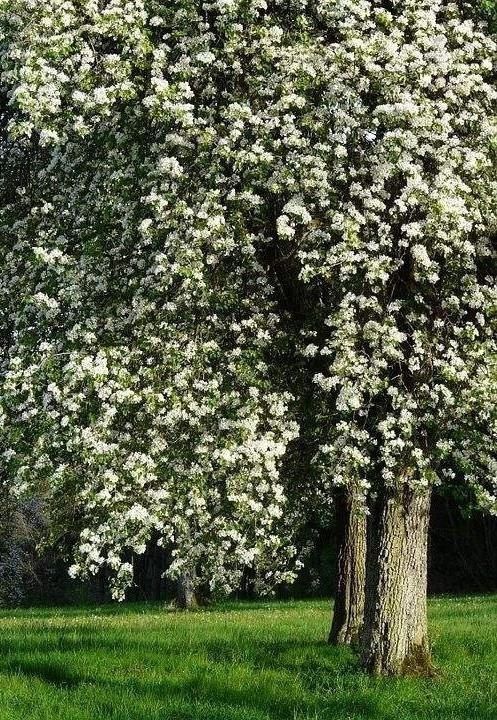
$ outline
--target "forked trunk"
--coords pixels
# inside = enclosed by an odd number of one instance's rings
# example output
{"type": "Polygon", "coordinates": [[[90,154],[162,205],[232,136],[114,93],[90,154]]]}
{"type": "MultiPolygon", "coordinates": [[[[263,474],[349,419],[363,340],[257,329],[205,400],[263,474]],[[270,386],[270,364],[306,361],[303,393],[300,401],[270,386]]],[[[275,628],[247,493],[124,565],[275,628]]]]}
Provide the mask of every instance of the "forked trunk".
{"type": "Polygon", "coordinates": [[[427,552],[429,517],[431,493],[427,491],[415,492],[404,482],[397,489],[387,492],[377,499],[371,513],[368,540],[365,623],[361,639],[361,662],[364,668],[374,675],[431,675],[433,671],[430,656],[427,627],[427,552]]]}
{"type": "Polygon", "coordinates": [[[336,497],[336,512],[335,516],[337,539],[337,555],[336,578],[334,610],[331,629],[329,637],[329,642],[336,645],[353,645],[357,643],[364,619],[366,556],[366,516],[359,503],[355,501],[353,491],[347,490],[341,490],[336,497]]]}
{"type": "Polygon", "coordinates": [[[181,609],[189,610],[197,607],[197,600],[195,592],[195,575],[191,571],[185,570],[177,580],[177,606],[181,609]]]}

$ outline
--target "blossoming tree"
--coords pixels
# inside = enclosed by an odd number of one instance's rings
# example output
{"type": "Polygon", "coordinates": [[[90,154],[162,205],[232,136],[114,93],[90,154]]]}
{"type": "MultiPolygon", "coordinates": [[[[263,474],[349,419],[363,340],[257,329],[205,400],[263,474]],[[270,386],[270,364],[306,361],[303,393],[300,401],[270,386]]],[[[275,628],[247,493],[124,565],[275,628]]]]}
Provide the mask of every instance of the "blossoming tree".
{"type": "Polygon", "coordinates": [[[493,41],[452,2],[427,0],[175,0],[79,0],[11,0],[2,10],[2,81],[10,96],[12,138],[37,138],[47,154],[32,201],[5,209],[3,225],[11,229],[4,274],[24,301],[14,309],[3,400],[8,454],[17,486],[46,479],[51,488],[71,489],[88,510],[79,566],[93,568],[105,559],[126,584],[130,569],[123,559],[124,548],[141,549],[152,528],[176,545],[179,566],[202,554],[222,558],[210,573],[226,579],[225,567],[265,556],[269,565],[285,544],[276,533],[283,493],[277,476],[280,459],[296,431],[267,355],[284,329],[301,351],[316,387],[323,492],[340,492],[343,502],[342,620],[335,639],[350,639],[362,614],[361,573],[367,572],[362,664],[375,673],[397,673],[430,667],[426,623],[426,546],[431,487],[461,474],[482,505],[495,512],[495,250],[490,232],[495,223],[495,92],[492,82],[493,41]],[[368,562],[364,562],[365,513],[372,518],[368,562]],[[250,512],[257,512],[256,540],[248,533],[250,512]]]}
{"type": "MultiPolygon", "coordinates": [[[[85,574],[106,566],[113,575],[114,595],[120,599],[132,579],[131,552],[142,553],[152,538],[173,548],[171,575],[196,574],[197,580],[225,593],[237,584],[245,566],[256,566],[261,589],[288,578],[288,561],[295,552],[280,530],[287,522],[284,491],[279,476],[280,461],[297,428],[287,412],[288,394],[273,389],[266,355],[269,342],[274,353],[278,324],[268,286],[251,246],[251,237],[235,236],[237,223],[227,224],[216,186],[216,166],[209,166],[210,142],[208,128],[190,127],[191,109],[183,102],[186,83],[180,82],[181,101],[169,117],[156,103],[168,103],[159,71],[164,61],[160,46],[146,60],[154,65],[153,81],[138,102],[143,77],[133,87],[124,76],[142,66],[141,42],[148,54],[144,10],[135,4],[123,20],[119,4],[111,4],[107,15],[93,2],[85,8],[61,2],[49,7],[20,2],[18,15],[9,11],[5,20],[30,57],[10,70],[24,79],[12,96],[25,115],[13,114],[12,131],[20,146],[35,128],[46,159],[33,182],[2,210],[6,252],[3,261],[6,343],[2,393],[4,458],[16,492],[41,492],[56,513],[74,501],[85,519],[73,574],[85,574]],[[70,83],[62,68],[83,58],[89,85],[81,77],[71,78],[70,101],[80,103],[86,87],[86,106],[74,124],[73,107],[64,112],[57,100],[57,82],[70,83]],[[125,49],[132,40],[132,63],[101,49],[122,36],[125,49]],[[103,55],[90,56],[84,21],[93,18],[92,31],[103,55]],[[120,92],[115,91],[115,72],[123,80],[120,92]],[[112,87],[90,85],[112,79],[112,87]],[[177,128],[177,112],[187,113],[177,128]],[[27,16],[39,22],[25,26],[27,16]]],[[[11,45],[8,56],[17,59],[19,49],[11,45]]]]}
{"type": "Polygon", "coordinates": [[[426,621],[426,556],[430,495],[433,485],[451,482],[455,472],[463,475],[482,505],[495,513],[495,308],[496,292],[495,239],[495,90],[490,80],[496,45],[469,20],[464,20],[454,2],[405,2],[392,3],[360,2],[320,3],[320,19],[334,41],[328,46],[335,77],[323,89],[322,102],[330,146],[326,150],[330,182],[323,198],[301,193],[279,218],[280,234],[294,240],[301,263],[301,278],[320,289],[322,305],[329,311],[307,353],[326,357],[326,369],[314,378],[329,400],[336,431],[332,442],[322,447],[335,483],[362,488],[370,497],[371,537],[367,560],[365,628],[362,639],[362,663],[375,673],[423,672],[430,668],[426,621]]]}

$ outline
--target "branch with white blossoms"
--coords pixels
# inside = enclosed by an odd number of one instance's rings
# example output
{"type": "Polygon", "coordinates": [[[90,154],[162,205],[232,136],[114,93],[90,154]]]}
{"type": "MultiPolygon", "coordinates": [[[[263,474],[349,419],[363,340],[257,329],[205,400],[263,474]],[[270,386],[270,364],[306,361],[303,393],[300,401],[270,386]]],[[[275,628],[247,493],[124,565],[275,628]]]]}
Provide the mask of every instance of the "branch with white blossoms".
{"type": "Polygon", "coordinates": [[[487,508],[493,504],[491,426],[471,398],[494,395],[495,374],[478,372],[495,355],[496,253],[492,232],[497,224],[495,165],[497,128],[492,68],[496,47],[484,28],[462,17],[456,3],[440,0],[338,0],[159,2],[154,0],[62,1],[13,0],[1,8],[3,85],[10,99],[10,134],[45,146],[39,174],[0,212],[5,242],[1,289],[6,341],[3,360],[2,404],[10,477],[18,489],[43,487],[59,498],[66,493],[88,510],[79,564],[92,571],[105,562],[120,576],[119,588],[130,580],[125,552],[138,552],[157,531],[176,549],[173,569],[210,558],[214,582],[227,589],[243,563],[293,545],[280,515],[286,490],[279,472],[284,451],[296,434],[276,359],[285,318],[296,309],[302,334],[295,338],[314,377],[323,423],[321,462],[328,487],[353,483],[365,497],[371,485],[392,484],[406,466],[415,488],[450,479],[451,466],[466,467],[467,480],[487,508]],[[464,417],[482,415],[468,439],[460,441],[464,417]]]}

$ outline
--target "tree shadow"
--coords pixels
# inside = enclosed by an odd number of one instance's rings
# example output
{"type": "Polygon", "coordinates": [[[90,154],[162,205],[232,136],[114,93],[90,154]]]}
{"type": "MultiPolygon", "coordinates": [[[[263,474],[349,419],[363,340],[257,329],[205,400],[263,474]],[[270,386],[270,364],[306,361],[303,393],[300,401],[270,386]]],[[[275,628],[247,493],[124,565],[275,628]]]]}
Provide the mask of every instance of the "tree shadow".
{"type": "Polygon", "coordinates": [[[6,663],[2,669],[2,674],[20,675],[29,678],[35,678],[58,688],[75,688],[84,683],[85,681],[69,670],[56,663],[39,660],[15,660],[6,663]]]}

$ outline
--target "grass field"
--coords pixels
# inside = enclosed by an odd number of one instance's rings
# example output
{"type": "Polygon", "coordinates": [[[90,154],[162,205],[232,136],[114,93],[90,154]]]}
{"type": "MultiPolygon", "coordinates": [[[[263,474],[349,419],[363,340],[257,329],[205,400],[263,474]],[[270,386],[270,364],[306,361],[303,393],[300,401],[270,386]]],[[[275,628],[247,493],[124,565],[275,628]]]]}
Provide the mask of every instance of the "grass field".
{"type": "Polygon", "coordinates": [[[497,720],[497,597],[434,599],[429,606],[434,654],[441,676],[435,680],[372,680],[358,670],[355,658],[348,650],[327,647],[325,639],[329,621],[329,605],[323,601],[234,604],[187,614],[165,610],[157,605],[134,605],[76,609],[9,611],[0,613],[0,720],[372,720],[497,720]]]}

